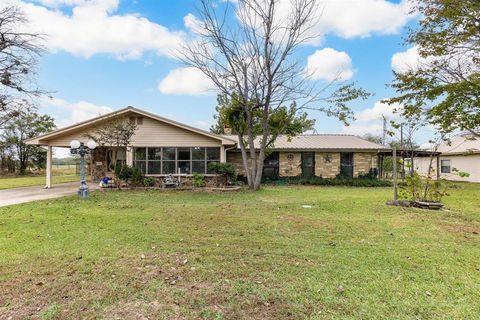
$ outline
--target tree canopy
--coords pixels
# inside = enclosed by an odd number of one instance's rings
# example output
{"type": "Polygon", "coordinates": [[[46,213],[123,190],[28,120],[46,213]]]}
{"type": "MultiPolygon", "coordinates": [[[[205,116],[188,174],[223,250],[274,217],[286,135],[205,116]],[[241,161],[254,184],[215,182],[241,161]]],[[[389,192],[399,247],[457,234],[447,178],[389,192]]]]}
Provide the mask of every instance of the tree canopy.
{"type": "Polygon", "coordinates": [[[414,0],[414,10],[422,15],[418,28],[410,30],[406,43],[414,46],[418,52],[419,58],[418,65],[412,67],[407,70],[394,71],[395,78],[392,84],[398,95],[386,101],[390,103],[398,102],[403,105],[403,117],[421,119],[438,128],[442,134],[460,130],[467,131],[479,136],[480,128],[480,0],[414,0]]]}
{"type": "Polygon", "coordinates": [[[47,133],[55,129],[54,119],[47,115],[40,115],[36,113],[29,113],[21,112],[18,116],[8,122],[1,135],[0,136],[0,140],[4,142],[4,144],[9,146],[8,150],[8,154],[18,162],[19,174],[25,174],[30,164],[39,168],[44,168],[46,160],[46,151],[40,147],[28,145],[24,142],[27,139],[35,137],[42,134],[47,133]]]}

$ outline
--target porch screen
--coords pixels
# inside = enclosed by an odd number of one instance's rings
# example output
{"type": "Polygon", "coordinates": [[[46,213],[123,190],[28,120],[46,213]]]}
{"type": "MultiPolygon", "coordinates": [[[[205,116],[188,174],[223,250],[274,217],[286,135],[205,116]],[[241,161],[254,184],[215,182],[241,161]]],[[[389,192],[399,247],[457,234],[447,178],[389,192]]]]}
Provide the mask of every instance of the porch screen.
{"type": "Polygon", "coordinates": [[[194,174],[192,173],[206,174],[211,173],[208,169],[208,164],[214,162],[220,162],[220,148],[216,147],[145,147],[143,148],[134,148],[134,166],[139,168],[143,174],[149,175],[184,174],[194,174]]]}

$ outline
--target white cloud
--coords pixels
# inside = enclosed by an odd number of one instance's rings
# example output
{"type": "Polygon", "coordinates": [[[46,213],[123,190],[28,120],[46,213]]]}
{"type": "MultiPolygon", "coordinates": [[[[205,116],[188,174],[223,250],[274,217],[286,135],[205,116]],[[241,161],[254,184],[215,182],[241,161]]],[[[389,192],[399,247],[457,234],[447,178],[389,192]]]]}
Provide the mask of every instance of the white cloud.
{"type": "Polygon", "coordinates": [[[184,24],[187,29],[196,34],[201,34],[203,27],[202,23],[196,16],[191,13],[188,13],[184,18],[184,24]]]}
{"type": "Polygon", "coordinates": [[[170,71],[168,75],[165,78],[161,80],[158,87],[161,92],[165,94],[175,94],[179,95],[183,94],[190,95],[203,95],[211,93],[210,91],[214,90],[214,86],[211,80],[198,70],[192,67],[182,67],[170,71]]]}
{"type": "Polygon", "coordinates": [[[12,0],[11,2],[21,7],[25,12],[30,22],[29,30],[46,34],[46,48],[52,52],[65,51],[77,56],[88,58],[96,54],[110,54],[120,59],[138,59],[147,51],[153,51],[158,54],[172,57],[183,41],[184,33],[171,31],[166,27],[149,20],[136,14],[116,14],[120,0],[42,0],[38,3],[29,3],[19,0],[12,0]],[[71,7],[71,14],[65,13],[55,8],[62,5],[71,7]]]}
{"type": "Polygon", "coordinates": [[[328,1],[321,5],[323,10],[319,10],[319,21],[314,30],[323,34],[332,33],[344,38],[365,37],[375,34],[385,35],[398,33],[411,17],[409,16],[410,6],[408,0],[403,0],[399,3],[395,3],[385,0],[364,0],[342,1],[328,1]]]}
{"type": "Polygon", "coordinates": [[[405,51],[395,53],[392,57],[391,62],[391,66],[394,71],[402,73],[411,70],[417,69],[425,60],[419,56],[418,48],[414,46],[414,47],[410,48],[405,51]]]}
{"type": "Polygon", "coordinates": [[[45,113],[57,115],[56,124],[58,127],[62,127],[87,120],[113,111],[114,109],[108,106],[98,105],[85,101],[80,101],[72,103],[56,97],[51,98],[45,97],[40,98],[40,108],[45,113]],[[63,116],[59,117],[57,116],[61,113],[63,116]]]}
{"type": "Polygon", "coordinates": [[[372,108],[367,108],[356,113],[355,116],[356,120],[349,126],[343,127],[343,132],[351,134],[360,135],[360,136],[368,133],[376,135],[382,135],[383,129],[383,116],[385,116],[388,126],[390,121],[400,119],[399,114],[395,113],[395,110],[400,109],[402,107],[398,104],[389,105],[380,101],[377,101],[372,108]]]}
{"type": "MultiPolygon", "coordinates": [[[[411,6],[409,0],[401,0],[398,4],[387,0],[334,0],[330,1],[320,1],[319,6],[314,15],[313,19],[314,23],[311,29],[311,37],[309,45],[320,45],[327,34],[333,34],[346,39],[362,37],[368,37],[374,35],[386,35],[399,33],[402,29],[412,17],[410,14],[411,6]]],[[[291,0],[280,0],[276,5],[278,21],[289,21],[289,16],[293,13],[291,0]]]]}
{"type": "Polygon", "coordinates": [[[321,50],[318,50],[313,54],[308,57],[306,69],[306,73],[310,76],[312,80],[324,80],[329,81],[340,80],[344,81],[352,78],[354,73],[351,59],[347,53],[342,51],[337,51],[331,48],[326,48],[321,50]]]}

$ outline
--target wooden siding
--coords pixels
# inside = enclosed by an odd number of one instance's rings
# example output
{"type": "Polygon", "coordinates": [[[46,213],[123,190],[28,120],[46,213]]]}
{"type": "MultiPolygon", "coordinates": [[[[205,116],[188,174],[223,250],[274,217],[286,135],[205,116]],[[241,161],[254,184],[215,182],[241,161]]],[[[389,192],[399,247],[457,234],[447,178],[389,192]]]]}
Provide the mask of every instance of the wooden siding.
{"type": "MultiPolygon", "coordinates": [[[[137,147],[145,147],[152,146],[159,147],[163,146],[184,147],[192,147],[196,146],[211,147],[219,147],[222,145],[221,141],[181,128],[150,118],[144,117],[143,120],[143,124],[139,125],[132,139],[132,146],[137,147]]],[[[89,140],[86,136],[90,133],[91,134],[95,129],[91,127],[77,132],[62,136],[58,138],[47,141],[50,145],[55,146],[68,147],[71,140],[78,140],[85,143],[89,140]]]]}

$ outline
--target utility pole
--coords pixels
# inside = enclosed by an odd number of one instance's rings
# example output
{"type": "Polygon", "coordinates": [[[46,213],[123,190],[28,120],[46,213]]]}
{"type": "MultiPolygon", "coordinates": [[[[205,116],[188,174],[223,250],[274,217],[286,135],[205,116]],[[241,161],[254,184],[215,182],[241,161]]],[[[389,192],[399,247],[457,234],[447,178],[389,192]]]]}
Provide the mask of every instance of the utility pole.
{"type": "Polygon", "coordinates": [[[401,123],[400,126],[400,147],[403,151],[404,147],[404,143],[403,140],[404,142],[403,135],[403,123],[401,123]]]}
{"type": "Polygon", "coordinates": [[[383,131],[382,144],[385,145],[386,145],[386,140],[387,126],[387,122],[386,118],[382,113],[383,123],[383,131]]]}

